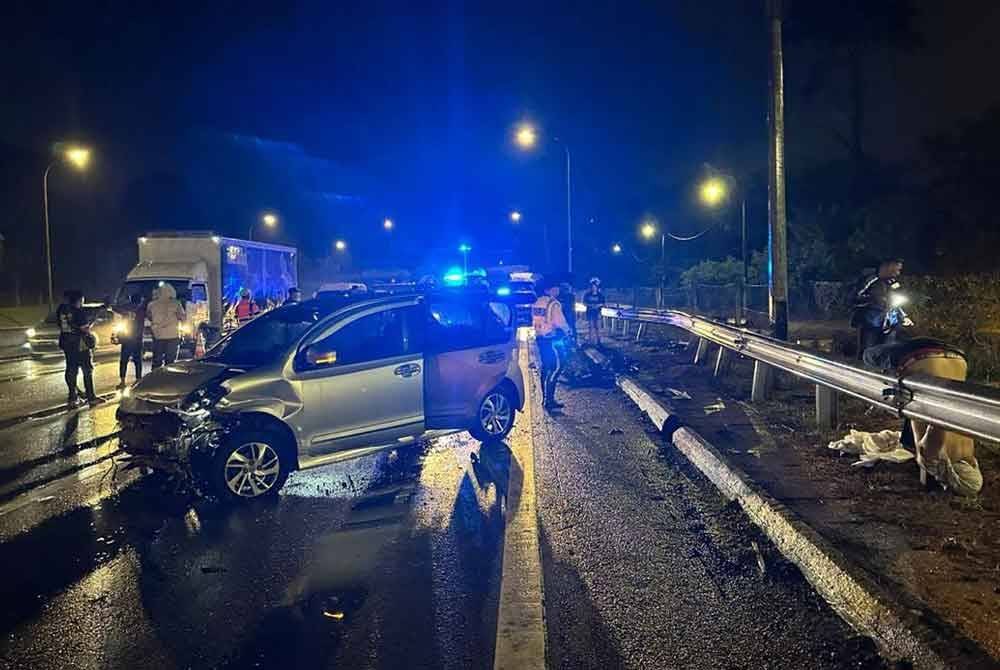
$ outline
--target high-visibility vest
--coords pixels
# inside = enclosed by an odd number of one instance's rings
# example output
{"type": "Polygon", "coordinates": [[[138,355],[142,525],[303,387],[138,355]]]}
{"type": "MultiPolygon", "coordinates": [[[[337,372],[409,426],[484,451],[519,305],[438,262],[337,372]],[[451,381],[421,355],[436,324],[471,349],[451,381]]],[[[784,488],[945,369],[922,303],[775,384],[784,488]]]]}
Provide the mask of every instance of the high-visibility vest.
{"type": "Polygon", "coordinates": [[[238,321],[246,320],[257,314],[259,310],[256,304],[251,300],[245,300],[241,299],[237,304],[236,309],[236,314],[238,321]]]}
{"type": "Polygon", "coordinates": [[[532,325],[537,336],[545,337],[552,335],[556,328],[556,324],[554,314],[557,309],[561,309],[560,304],[557,300],[547,295],[543,295],[536,300],[532,307],[532,325]]]}

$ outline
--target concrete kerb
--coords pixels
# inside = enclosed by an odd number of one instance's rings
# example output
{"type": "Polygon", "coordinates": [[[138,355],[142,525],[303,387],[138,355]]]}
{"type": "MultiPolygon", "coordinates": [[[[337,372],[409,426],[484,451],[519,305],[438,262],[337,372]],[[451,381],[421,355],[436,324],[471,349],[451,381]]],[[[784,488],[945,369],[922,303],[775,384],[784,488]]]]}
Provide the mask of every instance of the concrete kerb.
{"type": "MultiPolygon", "coordinates": [[[[875,640],[884,655],[893,660],[908,660],[917,668],[947,668],[947,663],[925,641],[931,633],[904,619],[904,608],[895,603],[891,596],[862,576],[862,571],[854,566],[824,538],[791,511],[762,491],[756,489],[749,477],[726,462],[716,449],[695,431],[682,425],[680,420],[636,380],[616,374],[616,384],[650,419],[681,453],[712,482],[727,499],[736,501],[786,558],[797,566],[809,582],[840,616],[857,631],[875,640]]],[[[609,362],[599,351],[586,350],[586,354],[596,364],[603,367],[609,362]]]]}

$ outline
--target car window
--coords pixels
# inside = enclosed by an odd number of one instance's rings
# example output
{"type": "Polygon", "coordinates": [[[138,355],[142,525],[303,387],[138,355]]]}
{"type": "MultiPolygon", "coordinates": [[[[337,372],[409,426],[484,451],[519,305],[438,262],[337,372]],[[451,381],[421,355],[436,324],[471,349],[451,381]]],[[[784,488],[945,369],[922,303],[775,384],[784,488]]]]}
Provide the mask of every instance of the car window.
{"type": "Polygon", "coordinates": [[[510,321],[510,309],[501,303],[488,303],[480,301],[440,301],[431,303],[430,307],[427,334],[428,350],[434,352],[474,348],[504,343],[510,338],[507,326],[510,321]]]}
{"type": "Polygon", "coordinates": [[[239,328],[222,340],[207,353],[206,358],[234,366],[257,366],[272,363],[295,343],[301,335],[317,323],[321,311],[315,303],[309,302],[272,310],[239,328]]]}
{"type": "MultiPolygon", "coordinates": [[[[309,349],[324,358],[325,365],[334,364],[338,366],[370,362],[420,352],[422,344],[419,330],[416,326],[416,307],[405,307],[380,311],[354,320],[330,335],[310,345],[309,349]]],[[[307,361],[302,361],[305,367],[312,367],[307,361]]]]}

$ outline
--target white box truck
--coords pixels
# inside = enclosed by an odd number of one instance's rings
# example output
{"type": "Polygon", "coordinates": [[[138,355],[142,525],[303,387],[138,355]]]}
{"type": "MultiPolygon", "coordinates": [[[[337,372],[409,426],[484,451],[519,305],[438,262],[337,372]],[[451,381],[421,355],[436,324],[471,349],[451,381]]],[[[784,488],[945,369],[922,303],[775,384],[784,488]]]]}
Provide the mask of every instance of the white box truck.
{"type": "Polygon", "coordinates": [[[154,290],[165,283],[172,284],[187,311],[187,321],[180,328],[189,347],[200,330],[209,344],[236,325],[232,317],[232,309],[243,289],[249,289],[255,301],[263,310],[282,304],[290,287],[297,286],[297,251],[294,247],[223,237],[210,232],[150,232],[138,239],[138,263],[128,274],[115,299],[117,305],[126,305],[132,295],[141,295],[144,301],[151,300],[154,290]]]}

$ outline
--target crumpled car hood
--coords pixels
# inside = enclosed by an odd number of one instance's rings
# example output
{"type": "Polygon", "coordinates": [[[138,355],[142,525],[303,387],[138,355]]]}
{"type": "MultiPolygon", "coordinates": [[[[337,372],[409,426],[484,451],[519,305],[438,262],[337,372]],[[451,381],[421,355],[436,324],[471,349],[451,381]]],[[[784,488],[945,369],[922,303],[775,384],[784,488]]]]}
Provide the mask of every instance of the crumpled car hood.
{"type": "Polygon", "coordinates": [[[219,378],[232,376],[231,371],[226,365],[195,360],[174,363],[159,369],[142,378],[121,400],[120,412],[142,414],[157,412],[167,406],[177,406],[194,391],[219,378]]]}

